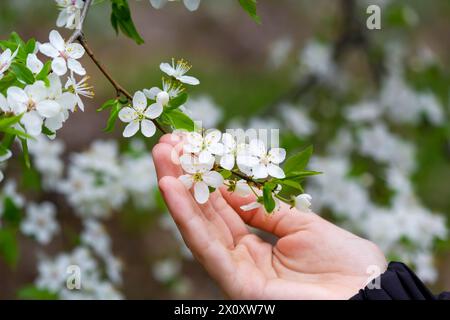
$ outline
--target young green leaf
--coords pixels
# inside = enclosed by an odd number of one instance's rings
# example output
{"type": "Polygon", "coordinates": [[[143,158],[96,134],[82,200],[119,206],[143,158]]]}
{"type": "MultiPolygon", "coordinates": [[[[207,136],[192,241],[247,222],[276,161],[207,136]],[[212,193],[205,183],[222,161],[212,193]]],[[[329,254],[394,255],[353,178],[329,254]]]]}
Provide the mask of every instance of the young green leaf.
{"type": "Polygon", "coordinates": [[[256,4],[257,6],[257,0],[239,0],[239,2],[241,6],[249,15],[256,23],[260,24],[261,22],[261,20],[257,13],[257,9],[256,4]]]}
{"type": "Polygon", "coordinates": [[[27,140],[22,138],[21,137],[22,152],[25,166],[29,169],[31,167],[31,163],[29,154],[27,140]]]}
{"type": "Polygon", "coordinates": [[[174,110],[166,110],[164,114],[167,119],[172,127],[175,129],[183,129],[189,131],[189,132],[194,131],[195,127],[195,125],[192,119],[182,112],[176,109],[174,110]]]}
{"type": "Polygon", "coordinates": [[[17,293],[17,297],[20,299],[29,300],[55,300],[59,299],[57,294],[46,289],[42,289],[37,287],[33,285],[30,285],[20,289],[17,293]]]}
{"type": "Polygon", "coordinates": [[[6,224],[10,226],[17,227],[20,225],[20,222],[22,218],[22,214],[21,211],[10,197],[5,197],[4,201],[3,202],[3,219],[6,224]]]}
{"type": "Polygon", "coordinates": [[[116,121],[118,117],[119,112],[121,108],[120,104],[117,101],[113,106],[112,104],[110,115],[107,122],[107,126],[105,127],[103,131],[106,132],[112,132],[114,128],[116,121]]]}
{"type": "Polygon", "coordinates": [[[32,84],[35,80],[34,76],[30,70],[24,65],[19,63],[13,63],[10,68],[12,72],[16,75],[17,79],[24,82],[28,84],[32,84]]]}
{"type": "Polygon", "coordinates": [[[176,97],[170,100],[168,106],[165,108],[168,110],[173,110],[178,108],[184,104],[185,104],[188,98],[188,94],[184,92],[185,93],[182,93],[176,97]]]}
{"type": "Polygon", "coordinates": [[[273,190],[272,185],[268,184],[265,184],[263,188],[263,197],[264,207],[267,212],[270,213],[275,209],[276,204],[274,198],[273,200],[272,191],[273,190]]]}
{"type": "Polygon", "coordinates": [[[306,167],[312,154],[313,150],[312,146],[309,146],[309,147],[302,151],[294,155],[287,159],[285,164],[284,167],[284,172],[288,177],[290,173],[303,171],[306,167]]]}
{"type": "Polygon", "coordinates": [[[111,0],[112,6],[111,23],[117,34],[120,31],[127,36],[134,40],[138,44],[144,43],[144,41],[141,37],[137,31],[132,19],[131,14],[127,0],[111,0]]]}
{"type": "Polygon", "coordinates": [[[100,112],[112,107],[116,104],[118,104],[118,100],[116,99],[111,99],[107,101],[100,107],[95,111],[100,112]]]}
{"type": "Polygon", "coordinates": [[[7,264],[11,267],[15,267],[19,255],[19,251],[18,244],[16,236],[16,231],[9,227],[7,228],[0,228],[0,255],[7,264]]]}
{"type": "Polygon", "coordinates": [[[0,117],[0,131],[3,131],[3,129],[9,128],[19,122],[22,116],[23,115],[15,115],[17,116],[4,117],[0,117]]]}

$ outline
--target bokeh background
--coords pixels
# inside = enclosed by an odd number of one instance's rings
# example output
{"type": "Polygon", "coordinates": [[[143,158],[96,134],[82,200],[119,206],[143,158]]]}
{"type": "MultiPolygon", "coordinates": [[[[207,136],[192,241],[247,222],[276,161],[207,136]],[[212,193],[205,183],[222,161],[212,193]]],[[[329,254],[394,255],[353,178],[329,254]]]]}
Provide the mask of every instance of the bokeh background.
{"type": "MultiPolygon", "coordinates": [[[[393,191],[386,184],[386,161],[368,152],[354,153],[355,143],[338,136],[348,131],[357,138],[365,135],[356,129],[367,122],[376,107],[366,106],[382,93],[398,102],[376,123],[385,123],[391,133],[415,146],[415,153],[387,161],[401,168],[411,161],[416,165],[408,175],[415,195],[426,212],[450,218],[450,128],[449,121],[450,3],[445,0],[426,1],[414,0],[402,1],[260,0],[257,8],[263,24],[253,22],[234,0],[203,0],[198,11],[191,13],[180,3],[169,4],[162,10],[154,10],[148,2],[130,0],[134,22],[146,43],[139,46],[129,39],[114,33],[109,21],[110,9],[108,0],[92,7],[85,26],[86,38],[98,57],[122,85],[132,92],[159,84],[162,75],[158,67],[160,62],[182,57],[194,65],[191,73],[201,80],[200,86],[188,90],[194,102],[186,107],[192,115],[220,128],[241,126],[282,129],[282,145],[291,150],[298,150],[312,144],[319,158],[314,162],[326,177],[328,169],[337,175],[328,176],[327,184],[334,184],[333,179],[341,179],[326,160],[342,154],[352,162],[347,176],[367,191],[373,202],[389,206],[393,191]],[[407,88],[389,80],[389,75],[398,69],[412,92],[425,92],[435,98],[425,102],[433,105],[422,113],[407,107],[420,98],[401,92],[407,88]],[[368,30],[365,26],[368,4],[379,4],[382,9],[382,30],[368,30]],[[411,121],[397,121],[396,112],[420,114],[411,121]],[[350,115],[349,106],[363,110],[350,115]],[[394,91],[386,94],[386,86],[394,91]],[[300,110],[301,116],[291,110],[300,110]]],[[[177,298],[223,298],[221,292],[197,263],[184,252],[155,190],[148,189],[153,204],[152,209],[137,209],[129,203],[103,221],[112,243],[112,251],[123,263],[122,282],[116,286],[124,297],[132,299],[177,298]]],[[[15,298],[21,289],[33,283],[38,275],[37,262],[42,256],[54,256],[75,247],[82,225],[71,206],[57,191],[47,192],[23,182],[24,170],[19,160],[8,165],[5,176],[17,178],[20,192],[35,201],[51,201],[57,205],[58,217],[62,230],[48,246],[39,245],[32,239],[19,235],[20,258],[12,268],[0,258],[0,299],[15,298]]],[[[123,150],[126,143],[121,137],[122,125],[111,134],[102,132],[109,114],[94,111],[116,93],[86,56],[83,63],[91,77],[89,81],[95,88],[95,98],[86,102],[85,112],[76,112],[57,134],[66,146],[62,158],[69,164],[70,154],[86,151],[95,139],[117,140],[123,150]]],[[[25,39],[33,37],[42,42],[47,41],[49,30],[54,29],[58,12],[53,1],[2,0],[0,4],[0,39],[6,38],[14,30],[25,39]]],[[[430,284],[434,290],[450,289],[450,251],[445,235],[422,250],[431,257],[437,273],[430,276],[430,284]]],[[[322,182],[311,186],[319,202],[316,210],[328,218],[366,237],[367,228],[358,227],[366,217],[359,215],[336,214],[335,209],[320,193],[328,191],[322,182]]],[[[406,212],[400,220],[384,219],[382,224],[372,219],[373,229],[382,229],[384,233],[371,232],[372,237],[389,237],[409,219],[406,212]]],[[[368,139],[365,145],[389,154],[391,146],[382,132],[368,139]]],[[[389,246],[389,257],[401,259],[408,241],[398,236],[398,244],[389,246]]],[[[426,232],[414,229],[420,243],[426,232]]],[[[340,196],[352,200],[351,188],[340,196]]],[[[145,142],[150,150],[154,140],[145,142]]],[[[447,221],[439,220],[445,230],[447,221]]],[[[71,32],[63,30],[67,38],[71,32]]]]}

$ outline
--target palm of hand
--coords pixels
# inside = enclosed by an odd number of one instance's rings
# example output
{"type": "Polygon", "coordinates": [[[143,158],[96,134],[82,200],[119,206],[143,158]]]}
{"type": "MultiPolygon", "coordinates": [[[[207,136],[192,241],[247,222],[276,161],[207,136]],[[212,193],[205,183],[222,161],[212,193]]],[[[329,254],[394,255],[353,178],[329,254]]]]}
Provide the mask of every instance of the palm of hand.
{"type": "Polygon", "coordinates": [[[263,210],[241,211],[240,206],[255,200],[251,197],[241,198],[222,190],[214,192],[206,205],[198,205],[191,195],[175,177],[181,176],[181,169],[170,161],[174,146],[166,135],[153,151],[161,189],[170,211],[182,234],[185,241],[195,256],[231,299],[348,299],[364,286],[370,276],[367,272],[367,267],[375,265],[383,272],[386,267],[385,258],[375,245],[333,225],[313,213],[302,213],[284,206],[271,217],[266,216],[263,210]],[[279,238],[274,247],[249,231],[246,224],[274,234],[279,238]]]}

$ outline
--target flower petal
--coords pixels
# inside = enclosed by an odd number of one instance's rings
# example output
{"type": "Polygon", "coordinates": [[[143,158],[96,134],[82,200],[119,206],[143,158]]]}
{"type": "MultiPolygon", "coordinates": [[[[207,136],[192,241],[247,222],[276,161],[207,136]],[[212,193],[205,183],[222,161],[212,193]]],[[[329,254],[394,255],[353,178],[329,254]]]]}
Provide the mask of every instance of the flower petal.
{"type": "Polygon", "coordinates": [[[50,44],[57,50],[61,52],[63,52],[65,49],[65,42],[64,40],[58,31],[54,30],[52,30],[49,35],[50,44]]]}
{"type": "Polygon", "coordinates": [[[210,152],[206,150],[204,150],[200,152],[199,157],[199,162],[205,164],[203,163],[208,163],[215,160],[214,159],[214,158],[210,152]]]}
{"type": "Polygon", "coordinates": [[[22,117],[20,121],[22,125],[24,125],[25,128],[28,134],[35,137],[39,135],[41,133],[42,129],[43,120],[42,119],[38,114],[38,113],[34,111],[30,111],[32,112],[25,113],[22,117]]]}
{"type": "Polygon", "coordinates": [[[243,205],[239,208],[244,211],[249,211],[260,208],[261,206],[261,204],[257,202],[254,202],[250,203],[246,205],[243,205]]]}
{"type": "Polygon", "coordinates": [[[163,110],[163,106],[159,103],[154,103],[150,105],[144,113],[145,117],[152,119],[156,119],[157,118],[162,114],[163,110]]]}
{"type": "Polygon", "coordinates": [[[139,129],[140,125],[139,126],[139,121],[135,121],[137,120],[130,122],[125,128],[123,132],[123,136],[127,138],[135,135],[139,129]]]}
{"type": "Polygon", "coordinates": [[[224,180],[223,176],[219,173],[215,171],[211,171],[204,174],[203,175],[203,181],[208,185],[214,188],[218,188],[223,185],[224,180]]]}
{"type": "Polygon", "coordinates": [[[43,67],[43,63],[39,60],[35,54],[29,54],[27,57],[26,64],[27,68],[34,74],[38,74],[42,69],[43,67]]]}
{"type": "Polygon", "coordinates": [[[221,157],[220,162],[221,167],[228,170],[232,170],[235,164],[235,158],[233,154],[226,154],[221,157]]]}
{"type": "Polygon", "coordinates": [[[156,87],[152,87],[151,89],[144,89],[143,91],[147,98],[151,100],[156,100],[156,95],[162,91],[160,88],[156,87]]]}
{"type": "Polygon", "coordinates": [[[160,70],[165,73],[169,75],[170,76],[171,76],[175,73],[175,69],[168,63],[161,63],[160,66],[160,70]]]}
{"type": "Polygon", "coordinates": [[[119,112],[118,116],[121,121],[127,123],[132,121],[136,119],[138,116],[137,112],[132,108],[128,107],[123,107],[119,112]]]}
{"type": "Polygon", "coordinates": [[[62,108],[61,107],[56,101],[50,100],[45,100],[40,102],[36,105],[36,109],[40,115],[46,118],[50,118],[55,116],[60,112],[62,108]]]}
{"type": "Polygon", "coordinates": [[[183,1],[187,9],[191,11],[194,11],[198,9],[200,2],[200,0],[185,0],[183,1]]]}
{"type": "Polygon", "coordinates": [[[66,50],[68,57],[69,57],[73,59],[79,59],[84,55],[85,51],[85,49],[80,44],[76,43],[72,43],[67,45],[66,50]]]}
{"type": "Polygon", "coordinates": [[[54,73],[60,76],[61,76],[67,73],[67,64],[65,60],[61,57],[57,57],[53,59],[52,64],[52,69],[54,73]]]}
{"type": "Polygon", "coordinates": [[[252,156],[253,155],[259,157],[265,156],[266,154],[266,148],[264,142],[258,139],[254,139],[250,141],[249,146],[249,150],[252,156]]]}
{"type": "Polygon", "coordinates": [[[268,156],[269,160],[273,163],[278,164],[284,161],[286,156],[286,152],[285,149],[281,148],[273,148],[269,151],[268,156]]]}
{"type": "Polygon", "coordinates": [[[136,91],[133,97],[133,108],[139,112],[143,112],[147,106],[147,99],[145,95],[142,91],[136,91]]]}
{"type": "Polygon", "coordinates": [[[40,45],[39,46],[39,51],[46,56],[50,57],[51,58],[55,58],[59,56],[60,54],[58,50],[49,43],[45,43],[40,45]]]}
{"type": "Polygon", "coordinates": [[[180,176],[177,178],[184,184],[187,189],[191,189],[193,184],[193,180],[192,175],[188,174],[180,176]]]}
{"type": "Polygon", "coordinates": [[[281,179],[285,178],[285,174],[283,170],[278,166],[274,164],[271,163],[267,165],[267,171],[269,175],[275,178],[281,179]]]}
{"type": "Polygon", "coordinates": [[[76,104],[77,106],[78,101],[77,96],[74,94],[69,92],[65,92],[55,100],[58,104],[59,103],[62,108],[62,109],[67,110],[74,111],[76,104]]]}
{"type": "Polygon", "coordinates": [[[184,83],[191,85],[196,85],[200,84],[200,82],[197,78],[190,76],[181,76],[176,78],[178,79],[178,80],[184,83]]]}
{"type": "Polygon", "coordinates": [[[161,9],[167,2],[167,0],[150,0],[151,5],[156,9],[161,9]]]}
{"type": "Polygon", "coordinates": [[[199,181],[201,182],[196,182],[194,185],[194,197],[199,204],[203,204],[207,202],[209,197],[209,190],[208,186],[205,182],[199,181]]]}
{"type": "Polygon", "coordinates": [[[69,58],[67,62],[67,64],[68,68],[78,75],[83,76],[86,74],[86,71],[81,64],[81,63],[74,59],[70,58],[69,58]]]}
{"type": "Polygon", "coordinates": [[[259,164],[253,167],[252,168],[252,172],[254,177],[258,179],[262,179],[267,178],[268,174],[268,171],[266,166],[261,164],[259,164]]]}
{"type": "Polygon", "coordinates": [[[156,132],[156,127],[154,123],[152,121],[144,119],[144,120],[141,121],[141,130],[142,134],[146,137],[152,137],[156,132]]]}

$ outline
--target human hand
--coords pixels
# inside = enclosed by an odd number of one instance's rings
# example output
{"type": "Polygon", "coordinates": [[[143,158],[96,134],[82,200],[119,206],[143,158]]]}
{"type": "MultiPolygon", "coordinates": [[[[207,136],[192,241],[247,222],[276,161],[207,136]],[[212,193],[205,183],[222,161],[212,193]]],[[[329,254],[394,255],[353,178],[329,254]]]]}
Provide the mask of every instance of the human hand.
{"type": "Polygon", "coordinates": [[[263,209],[244,211],[239,208],[243,205],[255,201],[255,196],[241,197],[231,193],[223,188],[212,193],[208,202],[203,205],[198,204],[177,177],[183,174],[182,169],[172,161],[176,141],[169,135],[164,135],[152,151],[158,175],[159,185],[170,212],[188,246],[196,258],[230,298],[235,299],[348,299],[364,287],[370,276],[367,272],[369,266],[377,266],[382,273],[386,268],[386,259],[376,245],[330,223],[313,213],[300,212],[284,204],[271,216],[267,216],[263,209]],[[274,246],[249,231],[248,225],[276,235],[279,239],[274,246]]]}

